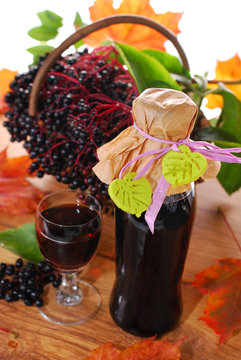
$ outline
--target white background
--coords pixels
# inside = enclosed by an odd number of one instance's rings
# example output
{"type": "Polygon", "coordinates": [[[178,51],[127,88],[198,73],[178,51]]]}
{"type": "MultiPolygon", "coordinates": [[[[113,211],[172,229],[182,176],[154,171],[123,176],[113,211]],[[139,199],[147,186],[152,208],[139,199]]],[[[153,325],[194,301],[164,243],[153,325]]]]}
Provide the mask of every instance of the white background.
{"type": "MultiPolygon", "coordinates": [[[[192,73],[201,75],[205,72],[209,72],[211,78],[213,76],[217,58],[218,60],[225,60],[233,56],[237,53],[241,56],[241,20],[240,0],[234,0],[223,1],[217,0],[171,0],[167,1],[161,0],[152,0],[151,4],[157,13],[163,13],[167,11],[180,12],[184,12],[183,16],[179,23],[179,27],[181,31],[178,38],[188,57],[192,73]]],[[[75,12],[78,11],[85,22],[90,22],[89,16],[88,7],[93,4],[94,0],[42,0],[38,1],[34,0],[0,0],[0,33],[1,39],[0,62],[0,70],[3,66],[13,70],[24,71],[27,69],[27,65],[31,63],[32,57],[25,49],[39,43],[26,34],[30,28],[40,25],[39,19],[37,17],[37,12],[48,9],[55,12],[64,18],[64,24],[57,39],[51,42],[55,47],[74,31],[73,22],[75,16],[75,12]]],[[[168,50],[174,52],[168,45],[168,50]]],[[[119,0],[113,2],[118,5],[119,0]]]]}

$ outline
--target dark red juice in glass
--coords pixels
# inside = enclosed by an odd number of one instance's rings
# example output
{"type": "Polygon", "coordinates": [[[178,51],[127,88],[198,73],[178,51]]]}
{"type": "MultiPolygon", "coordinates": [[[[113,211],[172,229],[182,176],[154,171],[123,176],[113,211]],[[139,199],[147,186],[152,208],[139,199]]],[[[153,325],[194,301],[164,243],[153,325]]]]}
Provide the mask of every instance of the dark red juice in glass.
{"type": "Polygon", "coordinates": [[[100,232],[100,225],[101,221],[100,216],[96,211],[84,206],[78,206],[75,204],[61,204],[47,209],[41,212],[41,216],[37,228],[37,239],[41,252],[46,260],[55,268],[64,271],[70,271],[80,269],[89,262],[94,255],[99,242],[100,232]]]}
{"type": "Polygon", "coordinates": [[[116,279],[110,299],[110,311],[114,321],[126,331],[139,336],[151,336],[157,334],[163,334],[176,326],[181,315],[182,309],[181,280],[189,242],[194,215],[195,202],[192,190],[188,195],[178,200],[164,203],[155,221],[155,233],[151,234],[143,215],[139,218],[124,212],[116,207],[116,279]]]}

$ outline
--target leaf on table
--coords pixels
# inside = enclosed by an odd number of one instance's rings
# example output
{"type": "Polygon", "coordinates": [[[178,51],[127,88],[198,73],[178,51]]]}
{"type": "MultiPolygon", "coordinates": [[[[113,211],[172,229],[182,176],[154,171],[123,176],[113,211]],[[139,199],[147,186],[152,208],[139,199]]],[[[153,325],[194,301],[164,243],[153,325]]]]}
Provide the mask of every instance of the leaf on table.
{"type": "Polygon", "coordinates": [[[154,341],[154,338],[148,338],[133,345],[127,348],[120,353],[118,360],[150,360],[148,359],[155,360],[179,360],[181,356],[179,347],[184,339],[178,342],[178,345],[174,343],[174,344],[165,341],[159,340],[154,341]]]}
{"type": "Polygon", "coordinates": [[[38,247],[35,232],[35,223],[29,223],[14,229],[10,229],[0,232],[0,245],[16,254],[21,257],[29,261],[36,263],[43,258],[38,247]]]}
{"type": "Polygon", "coordinates": [[[23,177],[30,176],[28,172],[28,169],[32,162],[32,160],[30,160],[28,156],[23,156],[11,158],[8,158],[6,149],[4,149],[0,154],[0,177],[10,178],[23,177]]]}
{"type": "Polygon", "coordinates": [[[28,174],[28,168],[31,163],[30,159],[26,156],[22,156],[17,158],[8,158],[7,155],[6,150],[3,150],[0,154],[0,211],[11,215],[15,215],[35,212],[37,207],[38,202],[40,201],[44,194],[39,190],[31,185],[25,178],[28,174]]]}
{"type": "MultiPolygon", "coordinates": [[[[217,65],[215,70],[216,74],[215,79],[218,80],[240,80],[241,78],[241,60],[237,53],[235,56],[225,61],[217,61],[217,65]]],[[[223,106],[223,100],[221,96],[213,94],[209,94],[211,95],[207,95],[208,102],[206,106],[211,109],[214,108],[218,107],[222,108],[223,106]]],[[[240,101],[241,99],[241,84],[239,85],[226,85],[236,96],[240,101]]],[[[218,85],[213,84],[209,84],[208,87],[216,89],[218,85]]]]}
{"type": "Polygon", "coordinates": [[[120,351],[119,350],[115,348],[113,344],[109,342],[108,342],[104,344],[95,349],[87,356],[85,360],[117,360],[119,356],[120,351]]]}
{"type": "Polygon", "coordinates": [[[179,360],[181,356],[180,348],[179,347],[185,339],[180,339],[177,343],[172,343],[160,340],[154,340],[154,337],[152,337],[139,342],[121,351],[118,350],[109,342],[103,345],[92,351],[88,357],[84,360],[151,360],[179,360]]]}
{"type": "Polygon", "coordinates": [[[19,177],[15,178],[0,178],[0,212],[6,213],[10,215],[16,215],[29,213],[33,213],[36,211],[38,203],[42,199],[43,195],[41,191],[34,187],[28,182],[23,178],[19,177]]]}
{"type": "MultiPolygon", "coordinates": [[[[86,37],[85,42],[93,47],[99,45],[105,40],[110,39],[132,45],[139,49],[151,48],[165,51],[164,43],[167,39],[163,35],[152,29],[146,26],[133,24],[120,24],[116,25],[113,25],[101,30],[95,32],[86,37]]],[[[177,35],[180,31],[178,27],[178,23],[182,16],[182,13],[167,12],[163,14],[157,14],[151,6],[149,0],[123,0],[117,9],[113,7],[113,0],[96,0],[93,6],[89,7],[90,17],[92,21],[94,21],[112,15],[129,14],[133,14],[145,16],[158,22],[165,26],[177,35]]]]}
{"type": "Polygon", "coordinates": [[[204,309],[204,313],[200,319],[206,322],[207,325],[219,335],[219,342],[220,344],[231,336],[234,330],[241,328],[241,259],[229,258],[217,260],[217,264],[210,267],[197,274],[194,279],[192,286],[195,287],[205,294],[209,294],[206,308],[204,309]]]}
{"type": "Polygon", "coordinates": [[[8,110],[8,106],[6,102],[5,103],[4,98],[6,94],[10,89],[9,85],[14,79],[17,73],[17,72],[9,70],[9,69],[4,68],[0,70],[0,114],[4,114],[4,112],[8,110]]]}

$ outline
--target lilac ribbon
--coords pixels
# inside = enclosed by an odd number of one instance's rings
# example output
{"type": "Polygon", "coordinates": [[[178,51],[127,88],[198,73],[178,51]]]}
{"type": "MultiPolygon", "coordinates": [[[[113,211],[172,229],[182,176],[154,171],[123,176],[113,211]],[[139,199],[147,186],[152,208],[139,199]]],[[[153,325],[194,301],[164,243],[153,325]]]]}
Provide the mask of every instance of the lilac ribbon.
{"type": "MultiPolygon", "coordinates": [[[[222,149],[215,145],[209,143],[205,141],[191,141],[189,137],[175,142],[161,139],[152,136],[146,133],[138,127],[136,123],[132,126],[139,131],[141,135],[142,135],[148,139],[158,142],[171,145],[170,146],[160,149],[149,151],[141,154],[132,160],[127,163],[121,170],[119,174],[119,178],[121,179],[123,173],[130,165],[143,157],[150,155],[155,155],[140,171],[133,180],[136,180],[142,177],[148,170],[154,161],[160,157],[164,155],[171,150],[179,152],[178,146],[183,145],[187,145],[191,151],[197,152],[205,156],[206,159],[211,160],[224,162],[231,163],[241,163],[241,159],[231,154],[232,153],[241,153],[241,148],[230,148],[222,149]]],[[[147,210],[145,215],[145,219],[149,227],[151,232],[154,233],[154,223],[157,215],[162,205],[169,187],[170,185],[162,175],[157,185],[152,198],[152,202],[147,210]]]]}

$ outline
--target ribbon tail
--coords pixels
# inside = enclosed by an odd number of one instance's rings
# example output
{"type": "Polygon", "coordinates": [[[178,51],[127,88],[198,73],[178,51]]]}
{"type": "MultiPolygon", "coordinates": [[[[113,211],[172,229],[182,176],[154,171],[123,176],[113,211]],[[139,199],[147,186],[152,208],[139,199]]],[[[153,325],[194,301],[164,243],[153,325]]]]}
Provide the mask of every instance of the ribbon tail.
{"type": "Polygon", "coordinates": [[[164,201],[167,192],[170,185],[166,180],[163,175],[162,175],[153,194],[152,201],[151,205],[150,205],[145,214],[145,219],[152,234],[154,233],[154,226],[155,220],[164,201]]]}

